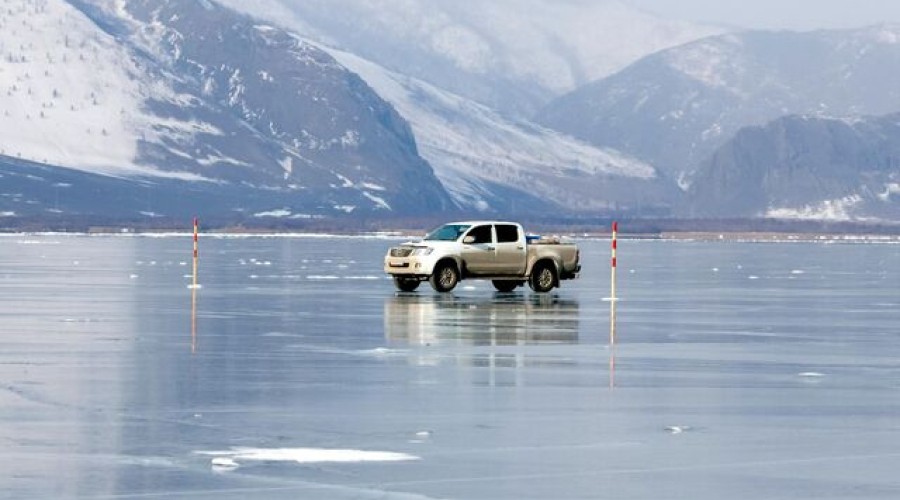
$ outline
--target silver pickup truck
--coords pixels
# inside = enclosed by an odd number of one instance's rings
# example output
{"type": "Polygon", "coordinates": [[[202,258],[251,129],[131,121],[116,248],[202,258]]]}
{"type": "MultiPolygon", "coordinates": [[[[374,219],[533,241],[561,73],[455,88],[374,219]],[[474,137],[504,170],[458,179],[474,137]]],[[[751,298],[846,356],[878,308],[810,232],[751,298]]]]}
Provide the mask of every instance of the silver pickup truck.
{"type": "Polygon", "coordinates": [[[449,292],[464,278],[490,279],[497,291],[510,292],[527,282],[535,292],[544,293],[558,286],[560,281],[576,278],[580,270],[579,251],[575,243],[563,242],[558,238],[544,238],[527,236],[520,224],[508,222],[488,221],[471,221],[446,224],[432,231],[420,241],[406,243],[389,249],[384,261],[384,271],[392,276],[397,289],[408,292],[416,290],[420,283],[427,280],[437,292],[449,292]]]}

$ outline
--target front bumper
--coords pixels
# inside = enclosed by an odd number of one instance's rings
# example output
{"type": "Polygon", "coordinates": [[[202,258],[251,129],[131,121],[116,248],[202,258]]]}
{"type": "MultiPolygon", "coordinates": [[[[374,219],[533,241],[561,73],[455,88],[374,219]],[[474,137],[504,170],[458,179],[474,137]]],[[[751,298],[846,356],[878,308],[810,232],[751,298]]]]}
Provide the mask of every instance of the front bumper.
{"type": "Polygon", "coordinates": [[[430,258],[417,256],[397,257],[387,256],[384,260],[384,272],[388,274],[397,276],[420,277],[427,277],[431,275],[436,261],[430,258]]]}

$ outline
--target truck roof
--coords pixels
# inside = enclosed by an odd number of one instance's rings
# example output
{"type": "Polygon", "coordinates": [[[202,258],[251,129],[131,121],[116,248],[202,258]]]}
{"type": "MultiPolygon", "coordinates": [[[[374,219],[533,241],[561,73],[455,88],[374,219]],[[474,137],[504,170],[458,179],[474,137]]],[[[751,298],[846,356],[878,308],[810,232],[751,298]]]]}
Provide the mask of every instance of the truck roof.
{"type": "Polygon", "coordinates": [[[467,221],[461,221],[449,222],[442,225],[469,225],[473,226],[476,225],[499,224],[507,224],[520,226],[520,224],[515,222],[510,221],[488,220],[471,220],[467,221]]]}

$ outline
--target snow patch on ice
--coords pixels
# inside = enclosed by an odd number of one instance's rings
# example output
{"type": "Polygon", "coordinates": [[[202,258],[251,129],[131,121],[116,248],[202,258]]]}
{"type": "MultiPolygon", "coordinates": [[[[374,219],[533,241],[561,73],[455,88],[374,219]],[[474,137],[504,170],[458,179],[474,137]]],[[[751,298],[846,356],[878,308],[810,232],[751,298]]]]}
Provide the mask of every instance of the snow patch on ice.
{"type": "Polygon", "coordinates": [[[235,447],[230,450],[222,451],[196,451],[195,454],[213,457],[211,461],[212,465],[216,466],[236,468],[243,462],[249,461],[278,462],[294,462],[300,464],[325,463],[394,462],[421,460],[420,457],[404,453],[380,451],[369,451],[350,449],[294,448],[276,448],[272,449],[235,447]]]}
{"type": "Polygon", "coordinates": [[[372,349],[359,351],[360,354],[368,355],[385,356],[400,355],[404,355],[408,352],[400,350],[381,347],[372,349]]]}

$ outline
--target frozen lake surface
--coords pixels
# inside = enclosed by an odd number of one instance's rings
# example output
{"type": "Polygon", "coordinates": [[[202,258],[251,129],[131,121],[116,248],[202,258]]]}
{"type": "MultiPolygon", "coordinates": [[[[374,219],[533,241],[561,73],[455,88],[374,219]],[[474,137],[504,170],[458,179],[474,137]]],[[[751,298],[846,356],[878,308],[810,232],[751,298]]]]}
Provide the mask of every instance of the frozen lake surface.
{"type": "Polygon", "coordinates": [[[397,293],[381,271],[382,255],[393,240],[366,238],[201,238],[200,283],[192,325],[191,238],[41,236],[7,235],[0,244],[0,498],[340,498],[885,499],[900,497],[900,245],[619,241],[618,346],[608,347],[609,241],[582,241],[583,276],[548,295],[495,293],[489,283],[466,281],[451,295],[437,295],[426,285],[410,295],[397,293]]]}

